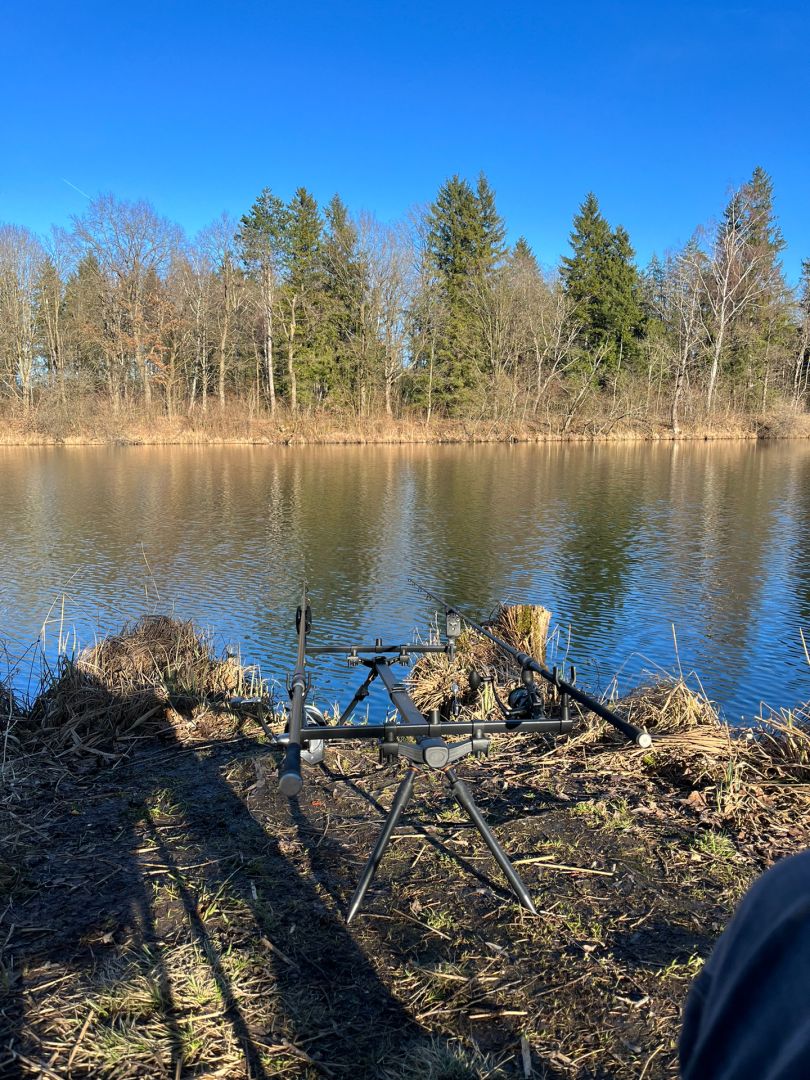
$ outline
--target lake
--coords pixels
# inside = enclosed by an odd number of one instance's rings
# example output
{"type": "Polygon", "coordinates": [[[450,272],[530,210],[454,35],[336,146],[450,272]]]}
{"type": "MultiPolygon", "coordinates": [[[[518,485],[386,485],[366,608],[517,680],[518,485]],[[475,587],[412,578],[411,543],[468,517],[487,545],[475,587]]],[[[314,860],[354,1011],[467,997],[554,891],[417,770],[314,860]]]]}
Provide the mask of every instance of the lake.
{"type": "MultiPolygon", "coordinates": [[[[65,641],[73,649],[143,613],[170,611],[211,630],[217,650],[235,643],[243,657],[282,682],[295,653],[293,617],[304,574],[310,580],[315,642],[408,640],[415,630],[425,632],[434,607],[407,584],[409,575],[478,616],[487,614],[498,601],[541,602],[554,613],[557,660],[576,663],[581,687],[600,693],[610,688],[614,675],[623,691],[658,669],[694,671],[730,721],[758,714],[761,701],[788,707],[810,698],[810,673],[799,631],[810,632],[810,443],[735,442],[383,447],[240,447],[0,448],[0,551],[0,640],[5,641],[14,683],[25,690],[31,678],[31,643],[40,638],[50,659],[65,641]]],[[[324,706],[356,680],[335,660],[315,674],[316,699],[324,706]]]]}

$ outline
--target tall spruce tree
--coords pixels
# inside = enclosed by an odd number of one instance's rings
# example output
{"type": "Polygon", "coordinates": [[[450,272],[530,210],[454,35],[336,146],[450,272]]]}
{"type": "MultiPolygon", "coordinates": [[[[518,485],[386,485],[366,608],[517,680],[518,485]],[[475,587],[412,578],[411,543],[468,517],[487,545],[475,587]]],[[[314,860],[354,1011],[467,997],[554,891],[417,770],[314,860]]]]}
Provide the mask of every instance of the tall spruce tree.
{"type": "Polygon", "coordinates": [[[612,337],[620,355],[629,363],[634,363],[639,354],[639,340],[643,333],[644,315],[641,303],[641,290],[639,276],[635,261],[635,252],[631,245],[629,235],[623,227],[617,226],[612,235],[608,261],[605,301],[605,318],[608,332],[612,337]]]}
{"type": "Polygon", "coordinates": [[[368,408],[372,345],[363,307],[367,288],[368,268],[359,250],[358,230],[342,200],[336,194],[325,209],[325,228],[322,246],[324,314],[324,343],[329,352],[331,371],[329,376],[334,383],[338,399],[350,403],[364,413],[368,408]]]}
{"type": "Polygon", "coordinates": [[[744,238],[741,266],[748,269],[750,279],[746,286],[752,293],[752,302],[741,311],[730,327],[729,368],[733,376],[744,385],[745,392],[764,404],[773,370],[789,350],[793,332],[789,301],[789,289],[785,280],[780,257],[785,247],[785,241],[774,210],[772,181],[763,168],[757,166],[748,182],[735,193],[726,210],[722,228],[736,227],[744,238]]]}
{"type": "Polygon", "coordinates": [[[481,173],[475,191],[468,181],[455,175],[443,184],[427,215],[427,256],[432,266],[440,296],[443,315],[442,328],[436,349],[434,398],[448,414],[462,413],[476,393],[482,392],[483,363],[485,348],[478,317],[480,301],[489,279],[503,259],[505,228],[496,207],[494,194],[485,176],[481,173]]]}
{"type": "Polygon", "coordinates": [[[511,253],[511,259],[513,263],[520,264],[531,267],[534,271],[539,272],[539,265],[536,257],[530,245],[524,236],[520,236],[515,243],[511,253]]]}
{"type": "Polygon", "coordinates": [[[621,362],[633,364],[638,356],[638,344],[644,322],[639,275],[634,262],[634,252],[627,233],[621,226],[613,231],[600,211],[595,195],[589,192],[575,217],[570,241],[573,254],[561,260],[561,275],[567,292],[573,301],[583,325],[583,344],[588,350],[605,346],[607,367],[616,367],[621,362]]]}
{"type": "Polygon", "coordinates": [[[481,241],[479,257],[479,267],[481,272],[485,274],[495,269],[503,259],[506,253],[505,239],[506,231],[504,222],[496,207],[495,194],[483,172],[479,176],[476,188],[476,196],[481,226],[481,241]]]}
{"type": "Polygon", "coordinates": [[[640,277],[641,292],[640,292],[642,308],[646,320],[661,318],[666,305],[666,289],[667,269],[655,252],[640,277]]]}
{"type": "Polygon", "coordinates": [[[587,330],[592,333],[603,329],[604,323],[601,300],[604,283],[604,273],[611,241],[611,233],[607,221],[600,212],[597,199],[593,193],[588,193],[573,221],[573,228],[570,240],[573,255],[561,259],[561,276],[567,291],[586,323],[587,330]]]}
{"type": "Polygon", "coordinates": [[[106,387],[112,400],[118,392],[119,385],[118,354],[115,348],[113,316],[108,287],[98,260],[92,252],[82,256],[75,270],[66,282],[64,302],[64,327],[68,364],[72,363],[76,371],[81,372],[83,383],[94,391],[106,387]]]}

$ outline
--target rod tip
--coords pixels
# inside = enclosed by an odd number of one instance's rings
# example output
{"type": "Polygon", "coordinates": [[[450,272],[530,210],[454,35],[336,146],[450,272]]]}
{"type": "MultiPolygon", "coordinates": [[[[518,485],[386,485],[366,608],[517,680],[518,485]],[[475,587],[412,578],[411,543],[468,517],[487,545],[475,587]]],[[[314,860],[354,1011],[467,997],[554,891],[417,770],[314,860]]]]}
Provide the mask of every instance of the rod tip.
{"type": "Polygon", "coordinates": [[[647,731],[642,731],[636,738],[636,742],[639,747],[644,749],[649,748],[652,744],[652,739],[650,735],[647,731]]]}

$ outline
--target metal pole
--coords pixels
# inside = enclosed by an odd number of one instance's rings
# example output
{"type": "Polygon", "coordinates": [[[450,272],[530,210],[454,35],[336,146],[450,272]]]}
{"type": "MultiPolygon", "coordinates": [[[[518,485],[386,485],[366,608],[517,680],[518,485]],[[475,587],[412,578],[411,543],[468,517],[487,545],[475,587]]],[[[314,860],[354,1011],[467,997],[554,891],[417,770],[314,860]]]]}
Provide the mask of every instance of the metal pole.
{"type": "Polygon", "coordinates": [[[305,726],[302,735],[304,742],[324,740],[384,739],[389,731],[406,738],[473,736],[479,731],[486,734],[515,732],[552,735],[568,735],[574,726],[572,720],[565,721],[560,718],[543,718],[538,720],[515,718],[483,721],[477,719],[467,720],[431,722],[423,720],[419,723],[372,723],[317,726],[305,726]]]}
{"type": "Polygon", "coordinates": [[[409,768],[397,791],[390,810],[373,850],[368,860],[348,909],[346,921],[350,923],[359,909],[369,886],[374,876],[400,817],[412,795],[415,776],[415,769],[409,768]]]}
{"type": "Polygon", "coordinates": [[[370,684],[377,676],[376,668],[372,667],[367,677],[355,693],[351,701],[342,713],[337,722],[337,726],[343,725],[352,715],[357,705],[368,696],[368,688],[370,684]]]}
{"type": "Polygon", "coordinates": [[[523,907],[533,914],[538,914],[529,893],[505,852],[488,826],[464,781],[457,776],[454,770],[448,769],[446,774],[450,782],[451,791],[455,799],[468,815],[486,843],[505,875],[523,907]]]}

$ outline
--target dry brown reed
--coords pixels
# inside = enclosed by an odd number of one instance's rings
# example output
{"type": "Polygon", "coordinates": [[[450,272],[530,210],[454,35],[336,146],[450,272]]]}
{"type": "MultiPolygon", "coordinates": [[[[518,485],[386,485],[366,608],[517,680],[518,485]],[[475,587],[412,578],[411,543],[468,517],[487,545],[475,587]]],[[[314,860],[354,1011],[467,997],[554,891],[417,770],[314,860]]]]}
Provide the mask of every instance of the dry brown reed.
{"type": "MultiPolygon", "coordinates": [[[[715,708],[702,692],[693,689],[681,679],[666,679],[655,685],[641,688],[616,704],[616,709],[633,722],[650,730],[654,744],[647,752],[615,753],[610,757],[610,767],[623,771],[641,771],[708,799],[719,820],[751,831],[765,818],[788,818],[810,804],[810,703],[795,709],[771,710],[752,728],[732,727],[721,720],[715,708]],[[779,790],[781,811],[777,812],[773,792],[779,790]]],[[[618,748],[618,741],[611,739],[610,744],[618,748]]]]}
{"type": "MultiPolygon", "coordinates": [[[[766,780],[795,784],[810,782],[810,707],[770,714],[753,730],[732,728],[721,720],[715,706],[700,689],[693,688],[684,678],[666,677],[638,688],[611,706],[622,716],[653,734],[653,746],[647,751],[627,752],[626,742],[620,734],[593,714],[582,712],[573,736],[560,745],[556,752],[561,758],[586,746],[600,750],[604,766],[626,774],[634,771],[655,776],[680,789],[702,790],[711,785],[717,790],[716,801],[726,817],[735,818],[756,813],[757,785],[766,780]]],[[[429,654],[416,664],[410,677],[412,694],[420,709],[447,708],[453,681],[460,687],[463,706],[474,709],[480,705],[468,688],[469,669],[492,671],[502,698],[516,682],[516,671],[487,640],[465,630],[452,660],[441,654],[429,654]]],[[[500,607],[492,629],[516,648],[544,659],[550,615],[543,607],[500,607]]]]}
{"type": "Polygon", "coordinates": [[[665,677],[655,683],[637,688],[622,699],[620,705],[623,715],[631,722],[652,732],[671,734],[704,729],[716,732],[721,726],[716,709],[703,693],[694,689],[682,678],[665,677]]]}
{"type": "Polygon", "coordinates": [[[17,725],[24,713],[22,706],[9,685],[0,680],[0,777],[6,779],[5,775],[8,762],[18,754],[20,749],[19,739],[16,730],[17,725]]]}
{"type": "Polygon", "coordinates": [[[147,616],[125,627],[121,633],[103,640],[74,658],[62,657],[26,715],[19,719],[14,732],[25,750],[45,749],[61,760],[77,755],[116,760],[132,740],[165,730],[175,710],[242,691],[242,670],[235,661],[213,659],[209,646],[192,623],[161,616],[147,616]]]}
{"type": "MultiPolygon", "coordinates": [[[[419,709],[425,711],[435,708],[445,709],[450,701],[452,684],[457,684],[463,705],[473,709],[477,707],[477,696],[469,688],[469,675],[471,670],[494,674],[497,688],[505,693],[518,682],[516,668],[490,641],[473,631],[464,630],[457,641],[455,654],[452,660],[442,653],[426,654],[414,667],[409,680],[411,693],[419,709]]],[[[501,605],[491,623],[492,632],[512,646],[545,662],[546,645],[551,616],[547,609],[534,605],[501,605]]]]}
{"type": "Polygon", "coordinates": [[[810,702],[794,710],[771,711],[767,717],[762,717],[751,738],[746,741],[746,756],[762,777],[770,779],[789,779],[795,782],[804,783],[810,782],[810,702]]]}
{"type": "Polygon", "coordinates": [[[623,737],[606,723],[592,716],[587,719],[584,736],[573,741],[589,743],[609,752],[609,769],[625,773],[635,772],[653,776],[675,789],[697,790],[722,783],[728,774],[730,765],[738,760],[738,742],[735,731],[722,722],[715,707],[701,691],[690,686],[683,678],[664,677],[659,681],[638,688],[611,706],[616,712],[634,724],[650,732],[653,742],[649,749],[630,752],[623,737]]]}
{"type": "Polygon", "coordinates": [[[13,691],[0,680],[0,731],[7,729],[18,714],[18,710],[13,691]]]}
{"type": "MultiPolygon", "coordinates": [[[[120,403],[113,410],[107,397],[84,393],[66,404],[44,391],[31,411],[7,403],[0,413],[0,445],[82,445],[115,444],[155,445],[288,444],[295,445],[404,444],[585,441],[593,442],[674,440],[666,408],[659,415],[627,413],[607,420],[600,395],[595,395],[567,429],[566,410],[551,410],[543,420],[515,416],[461,419],[434,417],[428,423],[418,414],[393,417],[380,412],[361,417],[355,412],[332,410],[290,410],[282,405],[274,415],[238,397],[203,412],[194,408],[168,415],[163,404],[151,408],[134,400],[120,403]]],[[[810,417],[782,405],[761,416],[719,406],[715,417],[708,421],[697,408],[691,420],[685,419],[677,439],[810,438],[810,417]]]]}

